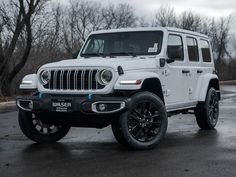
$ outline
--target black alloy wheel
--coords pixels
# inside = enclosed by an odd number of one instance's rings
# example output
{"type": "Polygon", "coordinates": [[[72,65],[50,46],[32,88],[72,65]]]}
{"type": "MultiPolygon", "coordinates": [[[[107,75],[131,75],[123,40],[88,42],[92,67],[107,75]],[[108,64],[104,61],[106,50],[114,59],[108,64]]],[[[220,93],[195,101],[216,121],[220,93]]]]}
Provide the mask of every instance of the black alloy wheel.
{"type": "Polygon", "coordinates": [[[166,132],[168,122],[167,117],[165,106],[162,100],[156,95],[152,93],[148,92],[139,92],[131,97],[130,109],[124,113],[117,119],[112,123],[112,130],[115,137],[118,142],[132,149],[139,150],[151,149],[158,145],[164,137],[166,132]]]}
{"type": "Polygon", "coordinates": [[[208,91],[205,102],[200,102],[195,109],[195,114],[198,125],[201,129],[212,129],[217,125],[219,114],[219,98],[217,93],[215,89],[214,88],[210,88],[208,91]]]}
{"type": "Polygon", "coordinates": [[[128,126],[130,134],[137,140],[141,142],[149,142],[151,141],[158,135],[162,121],[160,118],[159,112],[157,107],[151,102],[147,101],[144,100],[136,104],[134,108],[131,111],[129,115],[128,122],[128,126]]]}

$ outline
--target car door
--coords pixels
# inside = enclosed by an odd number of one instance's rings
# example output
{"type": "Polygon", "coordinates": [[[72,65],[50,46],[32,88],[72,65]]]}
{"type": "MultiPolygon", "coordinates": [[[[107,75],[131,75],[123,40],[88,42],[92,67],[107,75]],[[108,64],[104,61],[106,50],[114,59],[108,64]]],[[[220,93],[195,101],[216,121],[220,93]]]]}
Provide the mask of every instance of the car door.
{"type": "Polygon", "coordinates": [[[185,67],[187,72],[185,76],[186,80],[187,88],[187,102],[193,102],[197,100],[197,90],[198,90],[197,86],[199,85],[198,82],[199,78],[203,71],[201,67],[200,55],[199,50],[199,43],[198,38],[194,36],[186,35],[185,38],[186,42],[187,50],[186,54],[188,59],[188,65],[185,67]]]}
{"type": "Polygon", "coordinates": [[[175,61],[171,63],[167,63],[165,68],[162,69],[161,77],[164,97],[168,109],[174,109],[184,103],[186,99],[186,87],[185,78],[183,77],[182,70],[185,63],[183,37],[181,33],[171,33],[168,35],[167,44],[167,54],[168,58],[171,58],[175,60],[175,61]]]}
{"type": "Polygon", "coordinates": [[[213,57],[211,51],[212,50],[210,44],[209,40],[204,38],[201,38],[199,43],[200,51],[200,55],[202,59],[202,65],[200,69],[199,67],[199,74],[203,75],[207,73],[213,73],[214,69],[214,64],[213,57]]]}

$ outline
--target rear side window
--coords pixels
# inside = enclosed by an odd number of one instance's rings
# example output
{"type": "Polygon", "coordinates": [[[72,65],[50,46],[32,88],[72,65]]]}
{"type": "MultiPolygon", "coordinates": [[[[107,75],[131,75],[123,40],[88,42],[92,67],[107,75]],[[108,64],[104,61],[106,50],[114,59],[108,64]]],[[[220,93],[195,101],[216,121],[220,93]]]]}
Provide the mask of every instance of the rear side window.
{"type": "Polygon", "coordinates": [[[177,60],[182,61],[184,60],[183,45],[182,37],[178,35],[170,34],[168,38],[167,54],[169,58],[177,60]]]}
{"type": "Polygon", "coordinates": [[[204,63],[205,62],[211,62],[211,58],[210,47],[209,42],[205,40],[200,40],[201,42],[201,50],[204,63]]]}
{"type": "Polygon", "coordinates": [[[199,57],[198,48],[197,40],[196,39],[191,37],[187,37],[187,46],[189,58],[189,62],[190,61],[196,62],[199,61],[199,57]]]}

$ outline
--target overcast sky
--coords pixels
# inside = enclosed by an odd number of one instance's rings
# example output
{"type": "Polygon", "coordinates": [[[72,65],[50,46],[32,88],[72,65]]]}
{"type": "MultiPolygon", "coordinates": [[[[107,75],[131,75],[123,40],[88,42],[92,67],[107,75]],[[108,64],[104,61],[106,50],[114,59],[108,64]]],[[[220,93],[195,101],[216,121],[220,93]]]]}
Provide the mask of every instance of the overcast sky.
{"type": "Polygon", "coordinates": [[[231,31],[235,33],[236,33],[236,0],[93,0],[103,3],[122,3],[126,2],[130,4],[135,8],[136,12],[136,14],[147,17],[147,19],[151,17],[154,13],[156,9],[158,9],[161,5],[174,7],[173,8],[177,11],[175,12],[180,13],[183,11],[187,10],[191,10],[197,13],[201,14],[205,16],[216,17],[227,16],[232,13],[232,24],[231,31]]]}
{"type": "Polygon", "coordinates": [[[199,13],[204,14],[202,15],[216,16],[218,17],[224,15],[224,16],[236,12],[236,0],[93,0],[95,1],[107,3],[111,2],[114,3],[121,3],[126,2],[130,4],[134,7],[135,7],[136,11],[141,13],[142,14],[147,14],[154,11],[159,7],[162,5],[167,5],[173,7],[174,7],[177,12],[181,12],[185,10],[192,10],[199,13]]]}
{"type": "MultiPolygon", "coordinates": [[[[232,13],[232,17],[231,30],[232,32],[236,33],[236,0],[92,0],[94,1],[107,4],[112,3],[116,4],[119,3],[128,3],[134,7],[135,9],[136,14],[142,16],[146,16],[147,20],[154,16],[153,15],[156,9],[158,9],[161,5],[173,7],[177,13],[181,13],[181,12],[186,10],[190,10],[203,15],[204,16],[214,17],[218,18],[222,16],[227,16],[232,13]]],[[[65,1],[69,2],[66,0],[58,0],[61,1],[65,1]]]]}

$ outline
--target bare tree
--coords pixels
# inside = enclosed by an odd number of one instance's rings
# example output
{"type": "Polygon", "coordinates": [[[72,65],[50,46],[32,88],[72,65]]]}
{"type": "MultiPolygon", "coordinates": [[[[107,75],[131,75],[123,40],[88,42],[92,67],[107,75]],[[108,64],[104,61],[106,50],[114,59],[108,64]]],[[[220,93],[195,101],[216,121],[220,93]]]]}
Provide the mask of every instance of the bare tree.
{"type": "Polygon", "coordinates": [[[234,52],[235,58],[236,60],[236,35],[234,35],[236,34],[232,35],[232,45],[234,52]]]}
{"type": "Polygon", "coordinates": [[[63,31],[64,45],[67,52],[71,55],[79,50],[89,33],[95,30],[101,29],[102,21],[101,8],[99,3],[92,2],[88,1],[71,1],[69,7],[67,7],[64,11],[65,19],[64,17],[63,24],[63,31]]]}
{"type": "Polygon", "coordinates": [[[0,86],[0,91],[1,95],[10,95],[10,88],[12,81],[18,72],[22,69],[26,62],[28,58],[32,44],[32,28],[31,30],[32,22],[32,18],[35,13],[42,8],[45,1],[41,0],[26,0],[28,1],[22,0],[17,1],[15,0],[11,0],[5,5],[3,1],[0,7],[1,7],[1,15],[0,13],[2,19],[7,19],[7,23],[1,25],[2,27],[1,33],[0,50],[0,81],[1,79],[0,86]],[[22,55],[17,57],[16,63],[13,63],[13,57],[17,49],[17,44],[20,38],[24,31],[26,35],[25,46],[24,50],[22,51],[22,55]],[[8,40],[9,38],[9,42],[5,40],[5,45],[3,39],[6,35],[8,40]],[[6,31],[4,34],[4,30],[6,31]]]}
{"type": "Polygon", "coordinates": [[[147,21],[146,20],[144,17],[139,17],[137,21],[137,26],[140,27],[149,27],[150,25],[151,24],[147,21]]]}
{"type": "Polygon", "coordinates": [[[194,31],[200,31],[201,27],[201,24],[202,20],[201,16],[190,11],[186,11],[182,12],[179,16],[177,21],[177,25],[176,26],[183,29],[194,31]]]}
{"type": "Polygon", "coordinates": [[[209,36],[210,36],[212,44],[215,57],[215,59],[219,61],[225,57],[225,55],[226,55],[231,58],[231,57],[227,49],[227,47],[229,40],[229,33],[231,16],[227,17],[224,17],[220,18],[220,20],[216,22],[215,21],[214,19],[212,20],[211,25],[209,36]]]}
{"type": "Polygon", "coordinates": [[[110,6],[104,7],[103,6],[102,13],[103,20],[104,22],[103,27],[104,29],[108,29],[112,28],[114,23],[115,23],[116,19],[116,15],[115,8],[113,4],[108,5],[110,6]]]}
{"type": "Polygon", "coordinates": [[[46,8],[40,12],[35,19],[34,17],[34,22],[32,25],[33,40],[31,53],[30,54],[30,58],[33,54],[34,58],[41,57],[40,61],[42,61],[38,63],[44,64],[45,62],[49,62],[54,61],[54,59],[59,56],[56,54],[60,54],[60,52],[62,48],[62,20],[63,14],[62,8],[59,4],[55,4],[57,5],[52,4],[52,8],[46,8]]]}
{"type": "Polygon", "coordinates": [[[155,17],[153,22],[153,26],[172,27],[176,26],[176,16],[174,8],[167,6],[161,6],[157,11],[155,14],[155,17]]]}
{"type": "Polygon", "coordinates": [[[110,4],[109,6],[105,7],[102,9],[103,23],[104,24],[103,27],[105,29],[118,28],[133,27],[137,26],[138,19],[135,15],[134,12],[134,8],[128,4],[126,3],[122,3],[124,4],[119,4],[115,6],[116,5],[110,4]]]}
{"type": "Polygon", "coordinates": [[[115,10],[116,14],[115,18],[116,20],[114,28],[120,28],[131,27],[135,27],[136,25],[137,18],[134,13],[134,8],[128,4],[124,3],[125,4],[118,4],[115,10]]]}
{"type": "Polygon", "coordinates": [[[198,32],[199,32],[206,35],[210,37],[212,33],[211,31],[212,27],[211,21],[213,21],[216,19],[212,18],[206,18],[206,17],[202,19],[202,23],[200,28],[198,32]]]}
{"type": "Polygon", "coordinates": [[[80,49],[85,40],[89,33],[95,30],[115,28],[132,27],[136,26],[136,23],[138,18],[135,16],[133,7],[128,4],[121,4],[115,5],[111,4],[105,7],[102,7],[101,4],[91,1],[71,1],[69,6],[64,11],[65,17],[63,21],[63,31],[64,45],[66,50],[68,54],[72,55],[80,49]]]}

